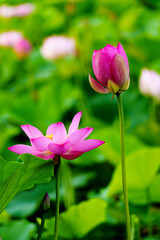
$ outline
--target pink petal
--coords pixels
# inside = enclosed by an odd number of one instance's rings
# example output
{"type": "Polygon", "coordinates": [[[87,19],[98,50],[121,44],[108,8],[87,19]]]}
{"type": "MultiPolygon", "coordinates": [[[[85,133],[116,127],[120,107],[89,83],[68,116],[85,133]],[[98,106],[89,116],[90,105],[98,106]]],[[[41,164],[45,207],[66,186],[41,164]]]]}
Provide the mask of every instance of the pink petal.
{"type": "Polygon", "coordinates": [[[110,59],[111,58],[116,54],[119,52],[117,52],[117,48],[109,44],[107,44],[103,49],[99,49],[102,51],[108,55],[109,55],[110,59]]]}
{"type": "Polygon", "coordinates": [[[93,139],[89,139],[89,140],[82,141],[72,147],[71,146],[71,151],[75,151],[86,152],[94,149],[95,148],[99,147],[100,146],[106,142],[98,140],[93,139]]]}
{"type": "Polygon", "coordinates": [[[68,136],[70,136],[73,132],[77,131],[81,117],[82,113],[82,111],[80,112],[78,112],[74,117],[70,125],[68,132],[68,136]]]}
{"type": "Polygon", "coordinates": [[[116,54],[114,58],[111,65],[111,77],[114,83],[118,85],[119,87],[123,87],[126,83],[128,81],[129,75],[129,69],[127,63],[123,57],[119,54],[116,54]]]}
{"type": "Polygon", "coordinates": [[[99,50],[94,51],[92,59],[92,64],[94,73],[97,79],[102,85],[107,87],[108,79],[111,79],[111,75],[110,68],[113,57],[117,54],[117,49],[114,47],[108,44],[105,48],[99,50]]]}
{"type": "Polygon", "coordinates": [[[85,139],[92,133],[93,129],[94,128],[90,128],[88,132],[83,136],[81,140],[84,140],[85,139]]]}
{"type": "Polygon", "coordinates": [[[71,147],[72,146],[76,144],[81,140],[84,139],[88,132],[92,132],[91,131],[90,129],[92,128],[87,127],[86,128],[80,129],[74,132],[68,137],[68,141],[72,142],[71,143],[71,147]]]}
{"type": "Polygon", "coordinates": [[[53,124],[51,124],[48,128],[46,134],[47,135],[51,135],[55,133],[57,126],[57,124],[55,123],[53,124]]]}
{"type": "Polygon", "coordinates": [[[48,150],[48,146],[51,142],[52,143],[54,142],[50,139],[46,137],[37,137],[39,138],[35,138],[31,139],[31,143],[33,147],[41,151],[45,151],[48,150]]]}
{"type": "Polygon", "coordinates": [[[21,144],[17,144],[19,145],[15,145],[7,148],[9,149],[9,150],[18,154],[22,154],[27,153],[37,156],[38,156],[42,153],[41,152],[37,150],[30,146],[21,144]]]}
{"type": "Polygon", "coordinates": [[[118,53],[124,58],[127,63],[128,67],[129,67],[128,59],[126,54],[121,44],[119,43],[118,42],[117,49],[118,53]]]}
{"type": "Polygon", "coordinates": [[[61,155],[62,158],[69,160],[73,160],[77,158],[83,154],[83,152],[73,151],[69,151],[66,153],[61,155]]]}
{"type": "Polygon", "coordinates": [[[58,123],[51,124],[48,128],[47,131],[47,135],[49,135],[53,134],[53,141],[57,144],[62,144],[66,141],[67,137],[67,133],[64,125],[62,122],[58,122],[58,123]]]}
{"type": "Polygon", "coordinates": [[[51,154],[46,156],[42,154],[41,155],[37,156],[46,160],[50,159],[54,159],[55,155],[56,154],[51,154]]]}
{"type": "Polygon", "coordinates": [[[61,145],[53,143],[50,143],[48,146],[48,150],[53,153],[55,154],[59,154],[60,155],[66,153],[69,149],[71,145],[71,143],[69,142],[67,142],[61,145]]]}
{"type": "Polygon", "coordinates": [[[95,80],[89,75],[89,82],[92,88],[97,92],[102,94],[106,94],[110,92],[109,91],[107,88],[105,88],[95,80]]]}
{"type": "Polygon", "coordinates": [[[33,138],[41,137],[44,135],[39,131],[41,130],[39,130],[35,127],[28,124],[24,125],[21,125],[22,130],[23,130],[30,139],[33,138]]]}

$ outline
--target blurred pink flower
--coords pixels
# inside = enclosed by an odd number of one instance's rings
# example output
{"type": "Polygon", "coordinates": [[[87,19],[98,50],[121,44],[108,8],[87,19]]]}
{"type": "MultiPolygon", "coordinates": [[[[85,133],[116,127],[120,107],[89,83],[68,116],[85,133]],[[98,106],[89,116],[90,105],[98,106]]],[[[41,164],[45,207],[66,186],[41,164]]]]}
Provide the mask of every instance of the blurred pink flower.
{"type": "Polygon", "coordinates": [[[24,39],[19,40],[14,46],[14,49],[17,54],[21,57],[25,56],[30,53],[30,52],[32,48],[31,44],[28,40],[24,39]]]}
{"type": "Polygon", "coordinates": [[[0,16],[4,18],[19,17],[23,17],[28,15],[32,13],[35,9],[35,5],[30,3],[25,3],[27,4],[24,4],[13,6],[4,5],[0,6],[0,16]]]}
{"type": "Polygon", "coordinates": [[[15,44],[22,39],[23,39],[23,36],[21,32],[15,31],[7,31],[9,32],[4,32],[0,34],[0,46],[9,47],[14,47],[15,44]]]}
{"type": "Polygon", "coordinates": [[[104,141],[93,139],[85,140],[90,134],[93,130],[93,128],[86,127],[78,130],[78,128],[82,112],[78,112],[74,117],[71,123],[67,134],[65,127],[62,122],[51,124],[48,128],[45,136],[36,128],[30,125],[21,125],[21,127],[26,134],[29,138],[32,146],[20,144],[9,147],[8,149],[18,154],[29,153],[41,158],[46,159],[53,159],[56,154],[59,155],[65,159],[72,160],[80,156],[84,153],[104,144],[104,141]]]}
{"type": "Polygon", "coordinates": [[[119,93],[126,90],[129,86],[129,65],[128,61],[127,56],[121,44],[119,42],[117,46],[118,47],[115,47],[109,44],[104,47],[103,49],[97,50],[94,51],[92,59],[92,64],[94,73],[98,81],[94,80],[89,74],[89,80],[90,84],[95,91],[104,94],[111,92],[114,94],[119,93]]]}
{"type": "Polygon", "coordinates": [[[63,57],[63,56],[70,55],[75,55],[76,53],[76,45],[75,40],[74,38],[70,38],[63,36],[50,36],[44,40],[43,44],[40,50],[43,57],[48,60],[52,60],[63,57]]]}
{"type": "Polygon", "coordinates": [[[17,55],[21,57],[23,57],[25,56],[30,52],[32,48],[31,44],[28,40],[24,38],[21,32],[15,31],[11,31],[7,32],[4,32],[0,34],[0,46],[5,47],[9,47],[13,48],[17,55]]]}
{"type": "Polygon", "coordinates": [[[150,96],[154,98],[159,101],[160,101],[160,75],[156,72],[152,70],[144,69],[142,69],[139,81],[139,88],[141,93],[145,95],[150,96]]]}

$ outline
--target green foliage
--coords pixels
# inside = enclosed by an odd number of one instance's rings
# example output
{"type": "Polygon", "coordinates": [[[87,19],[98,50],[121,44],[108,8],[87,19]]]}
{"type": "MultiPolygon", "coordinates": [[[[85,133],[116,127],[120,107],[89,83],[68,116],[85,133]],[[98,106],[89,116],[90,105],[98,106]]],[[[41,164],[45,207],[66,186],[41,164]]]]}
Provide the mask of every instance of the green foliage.
{"type": "Polygon", "coordinates": [[[36,184],[44,183],[50,181],[50,180],[53,175],[53,161],[51,160],[46,161],[42,159],[36,157],[29,154],[24,154],[19,157],[19,158],[17,162],[8,161],[4,160],[1,156],[0,163],[0,176],[1,174],[0,183],[1,194],[0,197],[0,212],[4,211],[3,210],[17,193],[24,190],[31,188],[36,184]]]}
{"type": "MultiPolygon", "coordinates": [[[[143,190],[147,190],[151,185],[158,172],[160,165],[160,148],[147,148],[149,149],[145,149],[137,151],[136,151],[130,155],[126,158],[127,183],[129,193],[133,191],[138,192],[136,191],[143,190]],[[138,164],[137,162],[136,160],[138,160],[138,164]]],[[[121,171],[121,166],[120,163],[114,173],[113,177],[109,185],[108,194],[108,196],[112,196],[118,193],[122,192],[121,171]]]]}
{"type": "MultiPolygon", "coordinates": [[[[36,225],[36,217],[41,217],[41,208],[40,204],[45,193],[48,192],[51,200],[51,208],[47,216],[47,224],[44,239],[53,239],[53,222],[55,206],[55,179],[50,180],[53,173],[52,163],[29,155],[20,156],[19,160],[15,162],[8,161],[12,159],[16,159],[17,155],[7,150],[7,147],[16,144],[29,144],[28,139],[20,128],[20,124],[30,124],[37,127],[45,134],[47,127],[54,122],[62,121],[68,127],[75,113],[83,111],[80,128],[89,126],[95,128],[89,138],[104,140],[106,143],[102,146],[85,154],[73,161],[62,160],[61,185],[60,195],[61,199],[61,215],[68,219],[69,226],[60,219],[60,240],[65,240],[69,235],[72,239],[93,240],[116,239],[125,240],[124,224],[125,220],[121,181],[120,158],[120,143],[118,114],[116,98],[111,101],[111,94],[105,95],[95,93],[88,84],[88,73],[94,77],[92,66],[92,55],[94,50],[102,48],[108,43],[116,46],[118,42],[121,42],[127,54],[129,62],[131,83],[129,89],[122,94],[125,117],[125,147],[128,176],[129,197],[131,213],[137,215],[140,221],[140,235],[143,240],[148,239],[160,240],[160,218],[159,214],[160,192],[160,175],[159,170],[160,148],[160,105],[145,97],[140,94],[138,81],[142,67],[146,67],[160,72],[159,44],[160,40],[160,30],[159,1],[151,0],[143,0],[139,1],[131,0],[112,0],[108,1],[102,0],[71,1],[67,0],[62,1],[56,0],[32,0],[37,7],[32,14],[22,18],[17,17],[5,19],[0,17],[1,27],[1,32],[12,30],[19,30],[32,44],[33,48],[31,53],[25,58],[19,58],[11,48],[0,48],[0,151],[3,158],[0,158],[0,209],[6,209],[1,213],[0,222],[0,238],[7,240],[13,239],[14,235],[16,240],[35,239],[36,225]],[[44,39],[52,35],[63,35],[75,38],[76,44],[76,56],[68,56],[50,61],[43,59],[40,50],[44,39]],[[149,224],[152,224],[152,236],[149,237],[149,224]],[[105,199],[105,201],[97,200],[89,200],[96,197],[105,199]],[[94,217],[88,215],[86,211],[93,212],[94,217]],[[107,204],[106,217],[102,212],[105,208],[107,204]],[[96,208],[99,203],[99,211],[97,215],[96,208]],[[75,232],[73,227],[75,223],[75,232]]],[[[14,5],[28,2],[24,0],[8,0],[7,5],[14,5]]],[[[1,5],[7,2],[2,0],[1,5]]]]}
{"type": "Polygon", "coordinates": [[[31,223],[26,220],[21,220],[19,221],[11,221],[6,224],[2,227],[0,229],[0,235],[2,238],[3,239],[7,240],[11,239],[16,240],[30,240],[33,235],[34,235],[36,231],[36,227],[35,224],[31,223]],[[8,230],[9,228],[9,232],[8,230]]]}
{"type": "Polygon", "coordinates": [[[132,234],[131,239],[134,240],[140,240],[140,231],[139,220],[137,216],[136,215],[132,215],[131,217],[132,225],[132,234]]]}
{"type": "MultiPolygon", "coordinates": [[[[59,236],[63,237],[67,239],[81,238],[84,236],[94,228],[102,223],[106,222],[107,205],[106,201],[97,198],[86,201],[85,201],[77,205],[73,206],[67,211],[60,214],[59,232],[59,236]]],[[[50,219],[46,221],[45,227],[50,235],[53,234],[54,219],[50,219]]]]}

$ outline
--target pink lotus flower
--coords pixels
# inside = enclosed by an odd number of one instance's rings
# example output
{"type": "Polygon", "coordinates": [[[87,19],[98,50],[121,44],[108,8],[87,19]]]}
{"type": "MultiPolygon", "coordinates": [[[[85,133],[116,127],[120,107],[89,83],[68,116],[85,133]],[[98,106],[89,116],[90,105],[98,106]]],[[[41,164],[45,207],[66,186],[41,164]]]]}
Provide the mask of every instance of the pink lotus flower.
{"type": "Polygon", "coordinates": [[[31,44],[28,40],[24,38],[21,32],[15,31],[10,31],[8,32],[4,32],[0,34],[0,46],[5,47],[9,47],[13,48],[16,54],[20,57],[24,57],[29,54],[32,48],[31,44]]]}
{"type": "Polygon", "coordinates": [[[40,51],[41,51],[41,53],[44,58],[44,59],[51,60],[57,59],[68,55],[75,55],[76,51],[75,41],[73,38],[69,38],[64,36],[51,36],[47,38],[44,41],[40,51]]]}
{"type": "Polygon", "coordinates": [[[89,74],[89,80],[90,84],[95,91],[99,93],[105,94],[111,92],[114,94],[116,93],[120,93],[128,89],[130,80],[129,79],[129,65],[127,57],[125,52],[121,44],[119,42],[117,46],[117,47],[108,44],[107,46],[102,49],[94,51],[92,59],[92,64],[94,73],[98,81],[94,80],[89,74]]]}
{"type": "Polygon", "coordinates": [[[25,40],[24,38],[20,40],[14,45],[14,49],[17,54],[21,57],[23,57],[29,54],[32,49],[31,43],[26,39],[25,40]]]}
{"type": "Polygon", "coordinates": [[[41,158],[46,159],[53,159],[55,155],[59,155],[65,159],[72,160],[80,156],[85,152],[89,151],[105,143],[102,141],[93,139],[85,140],[93,130],[93,128],[86,127],[78,130],[78,128],[82,112],[78,112],[74,117],[68,131],[68,134],[62,122],[51,124],[48,128],[45,136],[36,128],[30,125],[21,125],[21,127],[26,134],[29,138],[32,146],[20,144],[9,147],[8,149],[18,154],[29,153],[41,158]]]}
{"type": "Polygon", "coordinates": [[[5,18],[18,17],[23,17],[28,15],[32,13],[35,9],[35,5],[34,5],[30,3],[25,3],[27,4],[24,4],[13,6],[4,5],[0,6],[0,16],[5,18]]]}
{"type": "Polygon", "coordinates": [[[156,72],[152,70],[144,69],[142,69],[139,81],[139,88],[142,94],[153,97],[154,98],[158,101],[160,101],[160,75],[156,72]]]}

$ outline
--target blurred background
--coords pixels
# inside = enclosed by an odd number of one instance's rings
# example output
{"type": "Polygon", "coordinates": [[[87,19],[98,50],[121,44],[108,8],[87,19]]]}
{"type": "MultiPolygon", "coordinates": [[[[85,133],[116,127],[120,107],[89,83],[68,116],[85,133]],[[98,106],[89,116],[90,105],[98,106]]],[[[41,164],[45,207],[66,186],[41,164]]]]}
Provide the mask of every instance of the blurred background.
{"type": "MultiPolygon", "coordinates": [[[[92,55],[94,50],[102,48],[109,44],[116,46],[120,41],[129,59],[131,81],[129,89],[122,94],[125,114],[125,133],[129,199],[132,222],[136,234],[140,230],[141,239],[150,240],[160,240],[160,148],[160,50],[160,1],[148,0],[108,0],[70,0],[66,1],[56,0],[27,1],[1,0],[0,5],[0,128],[1,135],[0,142],[0,153],[6,159],[15,161],[18,155],[6,149],[13,144],[29,144],[28,138],[20,128],[20,124],[29,124],[35,126],[44,133],[50,124],[61,121],[68,127],[74,115],[79,111],[83,111],[80,127],[95,127],[90,137],[106,141],[104,145],[72,161],[62,160],[61,187],[61,210],[59,240],[73,239],[92,240],[116,239],[120,240],[124,239],[125,229],[124,209],[122,192],[120,166],[120,145],[118,111],[116,99],[111,100],[112,94],[102,95],[93,91],[88,82],[89,73],[94,77],[92,66],[92,55]],[[138,83],[143,79],[143,84],[138,83]]],[[[10,203],[0,217],[0,236],[4,240],[23,240],[36,239],[37,231],[42,214],[41,202],[45,193],[48,192],[51,202],[51,208],[48,213],[43,239],[53,239],[55,204],[55,184],[54,177],[50,183],[36,186],[30,190],[19,193],[10,203]]],[[[139,235],[133,239],[140,239],[139,235]]]]}

